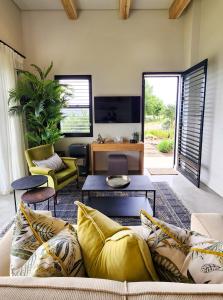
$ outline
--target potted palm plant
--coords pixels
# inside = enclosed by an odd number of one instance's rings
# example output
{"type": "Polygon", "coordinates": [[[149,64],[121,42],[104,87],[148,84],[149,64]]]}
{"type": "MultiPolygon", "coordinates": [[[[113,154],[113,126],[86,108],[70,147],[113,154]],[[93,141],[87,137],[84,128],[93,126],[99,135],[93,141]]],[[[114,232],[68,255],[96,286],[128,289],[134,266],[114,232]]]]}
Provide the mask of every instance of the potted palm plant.
{"type": "Polygon", "coordinates": [[[63,117],[62,110],[66,105],[66,92],[64,87],[60,85],[58,81],[47,79],[48,76],[53,66],[53,62],[46,70],[43,70],[34,64],[31,65],[35,70],[37,74],[27,71],[19,71],[16,87],[9,92],[9,106],[10,104],[9,112],[12,114],[21,114],[23,118],[26,130],[26,136],[30,147],[46,144],[51,144],[56,142],[61,136],[61,132],[59,126],[58,126],[63,117]]]}

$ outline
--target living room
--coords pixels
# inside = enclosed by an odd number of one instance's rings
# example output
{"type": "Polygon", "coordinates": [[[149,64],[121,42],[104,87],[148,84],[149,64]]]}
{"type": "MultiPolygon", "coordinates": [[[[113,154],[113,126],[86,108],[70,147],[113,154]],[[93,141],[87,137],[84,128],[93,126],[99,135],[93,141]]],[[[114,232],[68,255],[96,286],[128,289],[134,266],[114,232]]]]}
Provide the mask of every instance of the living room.
{"type": "MultiPolygon", "coordinates": [[[[88,134],[68,134],[62,132],[63,136],[56,141],[53,148],[61,156],[70,157],[71,145],[83,144],[89,147],[88,157],[89,165],[86,175],[97,174],[104,177],[103,188],[102,182],[86,181],[86,176],[73,175],[72,182],[59,189],[54,202],[50,199],[50,204],[31,203],[30,207],[50,211],[58,217],[72,223],[77,218],[74,201],[82,201],[114,218],[114,202],[108,206],[104,200],[103,206],[94,200],[88,202],[89,193],[94,192],[99,200],[99,191],[107,193],[105,178],[113,173],[107,169],[124,168],[122,180],[132,180],[123,193],[139,191],[147,193],[152,215],[168,223],[189,229],[191,214],[202,213],[220,213],[223,209],[222,165],[221,152],[222,145],[221,132],[223,59],[221,34],[223,1],[200,0],[182,1],[174,0],[96,1],[86,0],[72,1],[0,0],[0,46],[18,56],[15,68],[25,70],[37,74],[31,64],[35,64],[45,71],[54,62],[47,79],[72,80],[86,79],[89,84],[89,122],[91,129],[88,134]],[[177,74],[180,79],[178,95],[178,104],[182,103],[182,92],[183,80],[187,83],[188,70],[194,72],[193,67],[204,61],[208,63],[204,72],[205,84],[202,101],[203,117],[199,131],[199,153],[197,177],[193,183],[187,172],[183,172],[183,166],[189,164],[188,170],[194,169],[194,164],[186,160],[180,161],[180,123],[182,110],[178,108],[176,126],[174,175],[151,175],[143,162],[144,156],[143,132],[144,128],[144,104],[143,79],[145,74],[177,74]],[[140,101],[140,120],[136,122],[101,122],[96,120],[95,110],[97,98],[117,97],[121,102],[122,97],[138,97],[140,101]],[[169,12],[174,1],[177,17],[170,17],[169,12]],[[144,187],[142,177],[139,184],[134,176],[146,176],[144,187]],[[139,141],[134,143],[133,133],[138,133],[139,141]]],[[[9,113],[8,96],[5,86],[4,67],[0,73],[2,127],[0,133],[0,181],[0,232],[6,232],[15,217],[15,202],[18,209],[21,198],[25,191],[21,188],[16,189],[14,198],[12,183],[25,176],[38,174],[32,172],[26,160],[31,152],[25,155],[24,151],[31,148],[25,137],[25,127],[16,119],[11,128],[7,127],[12,117],[9,113]]],[[[117,199],[116,220],[123,226],[141,225],[139,216],[140,208],[149,211],[138,200],[133,219],[129,202],[123,202],[122,209],[117,199]]],[[[16,79],[10,85],[10,89],[16,88],[16,79]]],[[[0,66],[4,63],[0,56],[0,66]]],[[[53,197],[49,193],[45,199],[53,197]]],[[[114,196],[106,196],[108,200],[114,196]]],[[[187,144],[186,151],[191,147],[187,144]]],[[[67,165],[72,164],[68,159],[67,165]]]]}

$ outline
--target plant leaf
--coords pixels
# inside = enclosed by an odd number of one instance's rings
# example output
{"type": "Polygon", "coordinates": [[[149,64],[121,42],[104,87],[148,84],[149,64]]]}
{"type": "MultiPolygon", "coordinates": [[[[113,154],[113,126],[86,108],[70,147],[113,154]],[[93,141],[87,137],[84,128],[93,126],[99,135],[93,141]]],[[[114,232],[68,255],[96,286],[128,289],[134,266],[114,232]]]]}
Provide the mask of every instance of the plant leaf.
{"type": "Polygon", "coordinates": [[[32,64],[30,65],[35,68],[39,74],[40,77],[43,81],[44,77],[44,74],[40,67],[36,66],[38,65],[32,64]]]}
{"type": "Polygon", "coordinates": [[[53,66],[53,62],[51,60],[51,63],[49,67],[47,69],[44,75],[44,78],[46,78],[50,72],[53,66]]]}

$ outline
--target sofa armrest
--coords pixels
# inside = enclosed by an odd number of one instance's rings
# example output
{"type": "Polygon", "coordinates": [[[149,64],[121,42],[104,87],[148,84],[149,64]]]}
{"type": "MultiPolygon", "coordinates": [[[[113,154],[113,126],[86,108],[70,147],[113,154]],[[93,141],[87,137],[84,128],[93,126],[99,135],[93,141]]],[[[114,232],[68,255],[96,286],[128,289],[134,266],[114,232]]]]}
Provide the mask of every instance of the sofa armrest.
{"type": "Polygon", "coordinates": [[[0,263],[0,277],[3,276],[9,276],[10,270],[10,255],[12,240],[13,233],[13,229],[14,225],[11,226],[11,227],[3,237],[0,241],[0,258],[1,256],[0,263]]]}
{"type": "Polygon", "coordinates": [[[223,227],[223,214],[215,213],[193,213],[191,216],[191,229],[209,237],[218,240],[222,241],[223,240],[221,228],[223,227]]]}

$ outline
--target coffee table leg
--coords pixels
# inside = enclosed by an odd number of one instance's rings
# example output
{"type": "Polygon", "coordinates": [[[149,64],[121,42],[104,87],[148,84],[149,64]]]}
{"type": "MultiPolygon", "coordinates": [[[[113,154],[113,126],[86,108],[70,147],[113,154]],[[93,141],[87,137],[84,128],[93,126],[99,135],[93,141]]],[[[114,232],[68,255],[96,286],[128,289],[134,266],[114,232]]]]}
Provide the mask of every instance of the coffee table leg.
{"type": "Polygon", "coordinates": [[[53,198],[54,212],[54,217],[56,217],[56,213],[55,202],[55,195],[53,198]]]}
{"type": "Polygon", "coordinates": [[[17,208],[16,199],[16,194],[15,190],[13,190],[14,196],[14,202],[15,208],[15,212],[17,212],[17,208]]]}
{"type": "Polygon", "coordinates": [[[47,200],[48,202],[48,212],[49,210],[49,199],[47,200]]]}
{"type": "Polygon", "coordinates": [[[155,218],[155,208],[156,196],[156,192],[154,189],[153,194],[153,198],[154,196],[153,201],[153,215],[155,218]]]}

